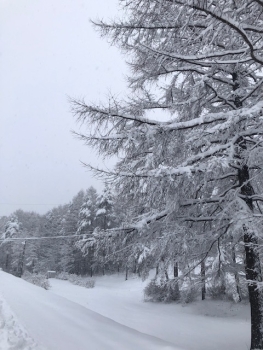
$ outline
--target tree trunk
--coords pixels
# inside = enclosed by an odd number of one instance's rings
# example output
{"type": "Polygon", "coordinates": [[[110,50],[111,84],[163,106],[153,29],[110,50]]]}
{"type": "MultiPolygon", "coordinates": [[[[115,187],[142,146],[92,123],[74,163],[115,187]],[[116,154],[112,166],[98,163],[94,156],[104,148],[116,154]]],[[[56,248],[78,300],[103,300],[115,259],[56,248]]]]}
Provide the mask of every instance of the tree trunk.
{"type": "MultiPolygon", "coordinates": [[[[251,345],[250,350],[254,350],[263,349],[263,318],[262,309],[263,293],[257,289],[257,282],[261,282],[262,278],[259,254],[258,249],[258,239],[255,233],[250,230],[249,226],[243,225],[244,234],[243,238],[245,246],[245,265],[246,279],[248,282],[248,289],[251,313],[251,345]]],[[[239,159],[238,179],[240,188],[240,193],[244,196],[244,200],[251,212],[253,212],[253,202],[251,197],[254,193],[254,190],[252,186],[249,172],[249,168],[243,155],[247,150],[247,145],[246,140],[241,136],[237,141],[237,155],[239,159]]],[[[234,91],[240,87],[238,73],[234,72],[232,75],[234,84],[234,91]]],[[[237,108],[242,107],[242,102],[240,96],[236,95],[234,103],[237,108]]]]}
{"type": "Polygon", "coordinates": [[[262,291],[258,289],[257,282],[262,282],[260,263],[259,255],[257,250],[258,244],[258,240],[254,233],[248,233],[246,227],[244,227],[244,237],[245,249],[246,263],[245,261],[246,278],[248,282],[248,288],[250,305],[251,313],[251,350],[259,349],[263,349],[263,345],[262,322],[263,318],[262,311],[262,305],[263,295],[262,291]]]}
{"type": "Polygon", "coordinates": [[[169,281],[169,278],[167,270],[165,270],[165,276],[167,281],[169,281]]]}
{"type": "Polygon", "coordinates": [[[236,261],[235,246],[233,246],[232,251],[232,257],[234,265],[234,275],[236,287],[236,291],[238,296],[238,302],[241,302],[242,298],[241,293],[240,284],[238,271],[236,271],[236,265],[237,265],[236,261]]]}
{"type": "Polygon", "coordinates": [[[174,293],[174,299],[177,300],[180,298],[180,293],[178,280],[175,279],[178,279],[179,275],[179,273],[178,262],[174,262],[174,278],[176,281],[175,280],[174,293]]]}
{"type": "Polygon", "coordinates": [[[205,276],[205,261],[202,261],[201,264],[201,285],[202,287],[201,292],[202,300],[205,300],[206,292],[205,276]]]}
{"type": "Polygon", "coordinates": [[[134,262],[134,266],[133,273],[136,274],[137,272],[137,268],[136,259],[134,262]]]}
{"type": "Polygon", "coordinates": [[[5,271],[8,272],[9,272],[9,253],[6,254],[5,267],[5,271]]]}
{"type": "Polygon", "coordinates": [[[174,265],[174,278],[178,278],[179,274],[178,266],[178,262],[175,262],[174,265]]]}
{"type": "MultiPolygon", "coordinates": [[[[263,295],[262,291],[258,290],[257,282],[261,282],[262,280],[260,261],[258,250],[258,239],[253,231],[252,233],[245,224],[243,227],[244,232],[245,254],[245,266],[246,278],[248,282],[248,289],[251,313],[251,350],[259,349],[263,349],[263,339],[262,320],[263,322],[262,305],[263,295]]],[[[248,166],[245,163],[238,172],[239,184],[241,188],[241,194],[245,196],[244,200],[253,213],[253,203],[251,197],[254,193],[253,187],[250,183],[250,179],[248,166]]],[[[240,140],[239,146],[245,149],[246,145],[244,140],[240,140]]]]}
{"type": "Polygon", "coordinates": [[[21,278],[23,274],[24,267],[24,263],[26,248],[26,241],[24,241],[23,244],[23,250],[22,254],[21,259],[18,270],[18,277],[20,277],[21,278]]]}

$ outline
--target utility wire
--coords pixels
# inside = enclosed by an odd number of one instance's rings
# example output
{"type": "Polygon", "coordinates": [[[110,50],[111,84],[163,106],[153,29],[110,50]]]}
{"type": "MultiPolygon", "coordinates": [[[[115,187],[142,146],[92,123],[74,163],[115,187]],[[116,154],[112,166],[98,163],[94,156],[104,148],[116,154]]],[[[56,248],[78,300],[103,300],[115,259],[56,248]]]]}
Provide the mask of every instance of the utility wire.
{"type": "Polygon", "coordinates": [[[6,243],[12,241],[19,241],[36,240],[54,239],[67,238],[65,239],[72,238],[76,238],[84,236],[92,236],[92,233],[84,233],[86,234],[82,234],[66,235],[68,236],[63,235],[59,236],[52,236],[34,237],[12,237],[4,239],[0,239],[0,242],[6,243]]]}

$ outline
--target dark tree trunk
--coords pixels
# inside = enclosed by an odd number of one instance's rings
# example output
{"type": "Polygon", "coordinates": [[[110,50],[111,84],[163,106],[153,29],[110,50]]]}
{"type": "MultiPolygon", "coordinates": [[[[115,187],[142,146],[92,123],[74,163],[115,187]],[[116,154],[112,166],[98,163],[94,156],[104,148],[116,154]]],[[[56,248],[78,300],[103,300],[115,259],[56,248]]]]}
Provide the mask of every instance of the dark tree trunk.
{"type": "MultiPolygon", "coordinates": [[[[254,350],[263,349],[263,320],[262,309],[263,293],[257,289],[257,282],[262,281],[262,278],[258,248],[258,239],[254,232],[250,230],[249,226],[243,225],[244,236],[243,236],[245,247],[245,266],[246,278],[248,282],[248,289],[251,313],[251,345],[250,350],[254,350]]],[[[254,193],[254,190],[252,186],[249,172],[249,168],[243,155],[247,150],[246,140],[241,136],[237,141],[237,155],[239,159],[238,179],[240,188],[240,192],[243,196],[243,198],[249,209],[253,212],[253,202],[251,197],[254,193]]],[[[240,87],[238,73],[234,72],[232,75],[234,84],[234,91],[240,87]]],[[[234,103],[237,108],[242,108],[242,103],[240,96],[236,96],[234,103]]]]}
{"type": "Polygon", "coordinates": [[[176,281],[175,280],[174,293],[174,299],[177,300],[180,298],[180,293],[178,280],[177,280],[179,276],[179,273],[178,262],[174,262],[174,278],[176,281]]]}
{"type": "Polygon", "coordinates": [[[9,253],[6,254],[5,267],[5,271],[8,272],[9,272],[9,253]]]}
{"type": "Polygon", "coordinates": [[[26,241],[24,241],[23,244],[23,249],[21,258],[18,270],[18,277],[20,277],[21,278],[23,274],[24,266],[25,255],[26,249],[26,241]]]}
{"type": "Polygon", "coordinates": [[[238,297],[238,302],[241,302],[242,298],[241,293],[239,277],[238,271],[236,269],[236,264],[237,266],[236,260],[235,247],[233,247],[232,250],[232,257],[234,265],[234,275],[236,287],[236,289],[238,297]]]}
{"type": "Polygon", "coordinates": [[[251,312],[251,350],[259,349],[263,349],[262,324],[263,315],[262,314],[262,302],[263,298],[262,291],[258,289],[257,282],[262,282],[260,263],[259,255],[257,250],[258,244],[258,240],[256,236],[252,233],[248,233],[248,230],[244,227],[245,234],[244,235],[245,251],[246,261],[245,266],[246,274],[246,278],[249,282],[248,287],[249,297],[251,312]]]}
{"type": "Polygon", "coordinates": [[[176,261],[174,264],[174,278],[178,278],[179,275],[178,264],[176,261]]]}
{"type": "Polygon", "coordinates": [[[136,274],[137,272],[137,268],[136,259],[134,262],[134,268],[133,273],[136,274]]]}
{"type": "Polygon", "coordinates": [[[167,270],[165,270],[165,276],[167,281],[169,281],[169,278],[167,270]]]}
{"type": "Polygon", "coordinates": [[[128,267],[126,267],[126,269],[125,280],[128,280],[128,267]]]}
{"type": "Polygon", "coordinates": [[[206,292],[205,275],[205,261],[202,261],[201,264],[201,287],[202,285],[201,292],[202,300],[205,300],[206,292]]]}
{"type": "MultiPolygon", "coordinates": [[[[248,289],[251,313],[251,350],[259,349],[263,349],[263,336],[262,323],[263,319],[262,310],[262,292],[257,287],[257,282],[261,282],[262,280],[260,261],[258,250],[258,239],[254,232],[250,231],[248,226],[244,225],[243,227],[244,233],[245,255],[245,266],[246,278],[248,282],[248,289]]],[[[244,200],[252,213],[253,211],[253,202],[251,197],[254,193],[253,187],[250,183],[249,167],[245,164],[242,165],[238,171],[238,177],[241,193],[244,197],[244,200]]],[[[244,139],[239,139],[239,148],[246,151],[246,143],[244,139]]]]}

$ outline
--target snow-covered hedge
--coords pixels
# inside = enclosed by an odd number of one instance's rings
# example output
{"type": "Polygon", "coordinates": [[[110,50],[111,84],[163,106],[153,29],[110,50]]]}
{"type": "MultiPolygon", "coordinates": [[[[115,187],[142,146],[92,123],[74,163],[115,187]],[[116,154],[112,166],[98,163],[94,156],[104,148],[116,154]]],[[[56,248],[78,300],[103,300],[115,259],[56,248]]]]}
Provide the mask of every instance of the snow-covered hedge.
{"type": "Polygon", "coordinates": [[[166,282],[168,281],[160,281],[156,279],[152,279],[149,284],[145,287],[144,292],[144,297],[146,301],[155,301],[159,302],[162,301],[169,302],[174,301],[178,301],[180,297],[180,295],[179,291],[172,282],[174,281],[172,281],[166,282]]]}
{"type": "Polygon", "coordinates": [[[70,282],[75,285],[81,286],[87,288],[93,288],[95,285],[95,280],[91,278],[87,277],[84,277],[73,274],[70,274],[65,272],[61,272],[55,277],[58,279],[64,280],[68,280],[70,282]]]}
{"type": "Polygon", "coordinates": [[[50,288],[50,285],[48,280],[46,276],[42,274],[32,274],[27,271],[22,275],[22,279],[26,280],[28,282],[43,288],[47,290],[50,288]]]}
{"type": "Polygon", "coordinates": [[[69,278],[69,276],[70,274],[66,272],[61,272],[57,274],[55,278],[62,280],[68,280],[69,278]]]}

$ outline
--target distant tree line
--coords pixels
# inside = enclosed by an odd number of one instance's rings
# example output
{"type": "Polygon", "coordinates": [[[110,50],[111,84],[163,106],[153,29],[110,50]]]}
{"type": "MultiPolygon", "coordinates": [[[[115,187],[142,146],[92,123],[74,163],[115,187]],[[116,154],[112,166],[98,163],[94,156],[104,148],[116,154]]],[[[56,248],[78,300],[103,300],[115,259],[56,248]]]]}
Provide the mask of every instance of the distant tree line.
{"type": "Polygon", "coordinates": [[[111,228],[117,224],[115,209],[113,205],[112,195],[107,186],[100,196],[92,186],[85,191],[81,191],[74,197],[70,203],[59,206],[49,211],[44,215],[40,215],[34,212],[26,212],[22,210],[17,210],[8,217],[5,216],[0,218],[0,229],[2,241],[0,243],[0,267],[5,271],[20,277],[26,271],[33,273],[44,273],[49,270],[61,271],[79,275],[84,275],[96,273],[105,273],[105,269],[110,266],[106,264],[100,265],[96,260],[94,254],[83,254],[76,244],[84,234],[90,235],[96,228],[105,229],[111,228]]]}
{"type": "MultiPolygon", "coordinates": [[[[144,278],[148,277],[150,271],[154,269],[154,278],[146,289],[146,295],[151,299],[160,301],[177,300],[189,302],[201,295],[204,300],[207,292],[213,298],[229,298],[236,301],[240,301],[247,296],[244,267],[244,252],[242,248],[237,248],[229,255],[226,244],[232,244],[220,241],[211,249],[208,257],[200,262],[197,258],[193,260],[193,256],[198,257],[203,248],[197,240],[194,247],[188,245],[186,232],[181,228],[181,243],[175,242],[173,235],[162,235],[162,229],[157,220],[155,225],[156,235],[153,239],[148,236],[136,240],[135,227],[130,226],[129,221],[133,212],[125,202],[121,194],[111,190],[107,185],[100,196],[93,187],[81,191],[67,204],[59,206],[42,215],[36,213],[18,210],[9,216],[0,218],[1,241],[0,246],[0,267],[5,271],[20,277],[26,272],[43,274],[50,270],[85,276],[102,275],[112,273],[124,273],[126,280],[132,273],[144,278]]],[[[136,230],[147,230],[150,223],[141,218],[145,208],[138,203],[136,210],[141,213],[138,217],[136,230]]]]}

